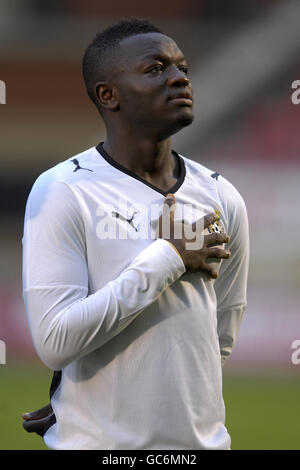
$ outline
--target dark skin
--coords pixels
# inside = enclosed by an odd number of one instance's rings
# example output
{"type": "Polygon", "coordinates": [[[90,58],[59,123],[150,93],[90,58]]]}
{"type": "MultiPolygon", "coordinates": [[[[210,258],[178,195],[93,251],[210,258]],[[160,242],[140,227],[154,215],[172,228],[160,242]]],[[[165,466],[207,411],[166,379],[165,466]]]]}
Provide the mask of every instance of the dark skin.
{"type": "MultiPolygon", "coordinates": [[[[127,38],[121,41],[117,54],[117,60],[112,62],[106,72],[105,80],[101,79],[95,85],[95,91],[106,127],[107,136],[103,146],[107,153],[116,161],[148,182],[166,192],[177,182],[174,176],[175,161],[172,153],[171,136],[193,122],[192,88],[185,59],[177,44],[169,37],[159,33],[148,33],[127,38]]],[[[188,250],[184,247],[187,241],[184,236],[180,239],[174,237],[174,215],[176,200],[174,195],[170,194],[166,197],[163,211],[158,224],[157,238],[164,238],[174,246],[182,258],[187,272],[203,272],[210,278],[215,279],[219,276],[208,263],[207,258],[229,259],[231,253],[219,246],[230,241],[227,233],[213,233],[205,236],[203,247],[198,250],[188,250]],[[170,236],[165,238],[161,230],[163,218],[170,210],[170,236]]],[[[29,432],[35,432],[43,436],[43,429],[54,412],[49,404],[37,411],[23,414],[23,427],[29,432]]],[[[213,213],[204,217],[204,229],[217,219],[217,215],[213,213]]]]}
{"type": "Polygon", "coordinates": [[[111,81],[99,82],[95,87],[99,102],[102,108],[107,130],[107,136],[104,147],[108,154],[118,162],[157,187],[166,191],[176,182],[173,173],[175,163],[173,156],[170,136],[191,123],[193,119],[192,102],[192,88],[187,75],[187,65],[182,53],[174,41],[166,36],[156,33],[149,33],[144,35],[134,36],[123,40],[120,45],[122,60],[110,72],[111,81]],[[190,99],[185,103],[178,103],[169,99],[179,94],[186,94],[190,99]]]}

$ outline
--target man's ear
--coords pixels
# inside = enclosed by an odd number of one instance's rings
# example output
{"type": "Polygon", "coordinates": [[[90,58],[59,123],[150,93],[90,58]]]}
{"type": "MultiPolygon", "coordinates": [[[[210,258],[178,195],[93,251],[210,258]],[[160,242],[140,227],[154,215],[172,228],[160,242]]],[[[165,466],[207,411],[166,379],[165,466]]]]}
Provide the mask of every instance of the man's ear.
{"type": "Polygon", "coordinates": [[[106,82],[97,82],[95,86],[95,95],[98,102],[104,110],[105,109],[112,111],[116,111],[119,109],[119,105],[118,94],[116,88],[112,85],[106,82]]]}

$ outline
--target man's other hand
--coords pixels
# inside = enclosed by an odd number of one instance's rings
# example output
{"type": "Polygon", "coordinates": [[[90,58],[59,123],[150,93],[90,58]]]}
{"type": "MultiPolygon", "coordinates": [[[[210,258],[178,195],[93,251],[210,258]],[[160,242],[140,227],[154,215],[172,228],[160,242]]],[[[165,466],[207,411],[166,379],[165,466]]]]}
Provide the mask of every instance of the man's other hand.
{"type": "Polygon", "coordinates": [[[34,432],[41,436],[43,436],[45,432],[45,429],[48,429],[49,420],[53,419],[54,413],[50,403],[44,407],[32,412],[22,414],[23,422],[23,427],[26,431],[30,432],[34,432]]]}

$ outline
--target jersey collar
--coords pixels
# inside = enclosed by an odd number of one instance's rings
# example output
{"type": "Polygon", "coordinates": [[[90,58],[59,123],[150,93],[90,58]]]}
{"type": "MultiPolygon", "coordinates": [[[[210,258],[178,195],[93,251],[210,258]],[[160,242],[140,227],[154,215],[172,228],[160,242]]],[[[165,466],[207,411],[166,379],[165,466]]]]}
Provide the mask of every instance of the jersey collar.
{"type": "Polygon", "coordinates": [[[99,153],[108,163],[124,173],[136,179],[156,191],[165,196],[169,193],[174,193],[180,188],[183,183],[185,178],[186,172],[185,164],[183,159],[176,151],[172,150],[175,160],[174,176],[176,175],[177,179],[176,183],[170,188],[166,192],[150,183],[113,159],[103,148],[103,141],[96,146],[96,149],[99,153]]]}

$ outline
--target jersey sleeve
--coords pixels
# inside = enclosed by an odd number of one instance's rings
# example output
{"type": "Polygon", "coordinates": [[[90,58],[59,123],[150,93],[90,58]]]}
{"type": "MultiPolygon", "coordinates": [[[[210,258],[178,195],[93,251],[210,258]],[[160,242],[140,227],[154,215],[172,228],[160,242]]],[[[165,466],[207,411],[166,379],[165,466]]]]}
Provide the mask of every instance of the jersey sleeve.
{"type": "Polygon", "coordinates": [[[230,236],[230,241],[225,247],[231,251],[231,258],[228,260],[223,260],[220,269],[219,276],[215,282],[215,290],[217,298],[217,325],[221,355],[223,365],[232,352],[246,307],[247,303],[247,283],[249,264],[249,229],[247,212],[244,200],[238,192],[229,182],[225,182],[226,209],[228,220],[228,226],[227,231],[230,236]]]}
{"type": "Polygon", "coordinates": [[[66,183],[54,181],[42,175],[34,185],[27,202],[24,225],[23,244],[23,297],[33,342],[40,358],[50,369],[59,370],[81,357],[99,348],[129,325],[144,309],[158,298],[162,292],[185,272],[185,267],[181,259],[169,243],[160,239],[153,242],[137,256],[119,276],[94,293],[89,295],[84,226],[76,196],[66,183]]]}

